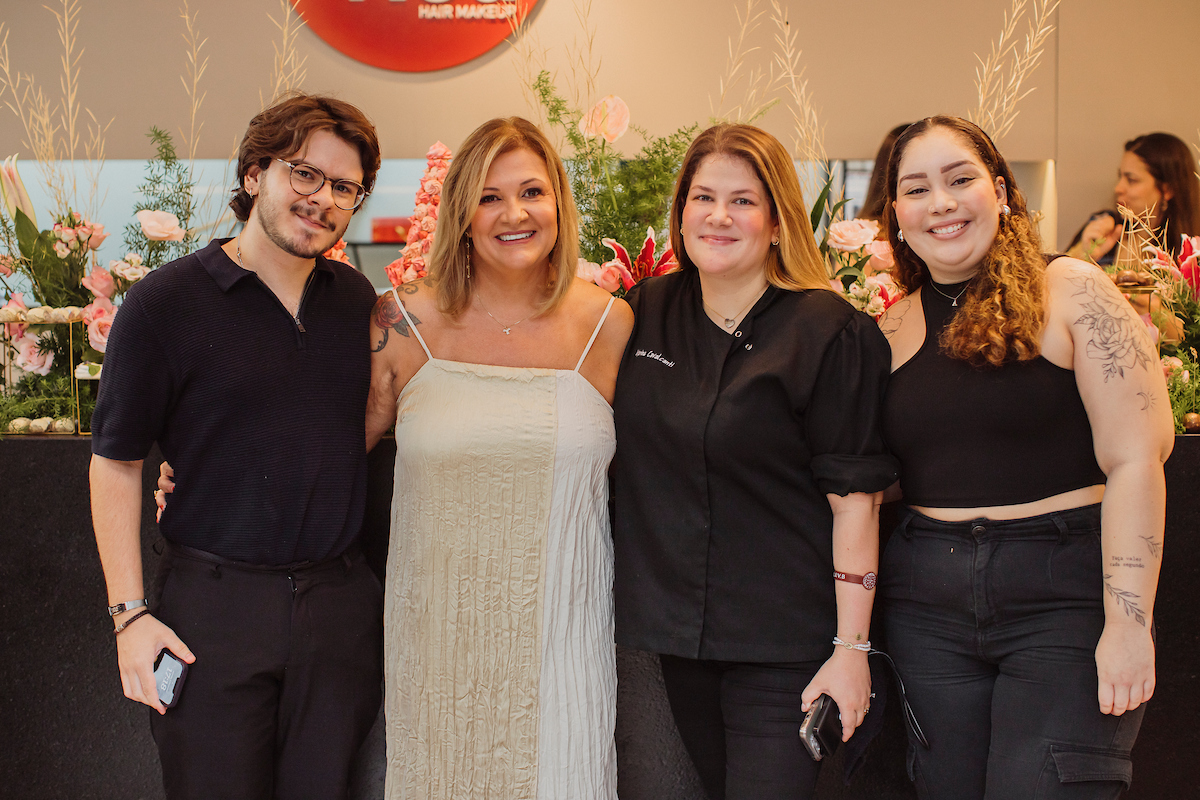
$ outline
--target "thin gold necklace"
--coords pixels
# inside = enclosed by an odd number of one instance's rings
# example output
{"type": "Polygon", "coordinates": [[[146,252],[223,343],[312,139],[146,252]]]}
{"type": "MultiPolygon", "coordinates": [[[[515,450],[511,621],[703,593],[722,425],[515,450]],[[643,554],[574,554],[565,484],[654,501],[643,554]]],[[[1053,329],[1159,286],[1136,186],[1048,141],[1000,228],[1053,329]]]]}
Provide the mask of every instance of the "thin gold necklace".
{"type": "Polygon", "coordinates": [[[722,314],[714,309],[704,301],[702,296],[702,305],[710,312],[723,320],[723,324],[726,329],[732,329],[740,317],[744,314],[761,298],[769,284],[766,284],[744,308],[732,317],[726,317],[722,314]]]}

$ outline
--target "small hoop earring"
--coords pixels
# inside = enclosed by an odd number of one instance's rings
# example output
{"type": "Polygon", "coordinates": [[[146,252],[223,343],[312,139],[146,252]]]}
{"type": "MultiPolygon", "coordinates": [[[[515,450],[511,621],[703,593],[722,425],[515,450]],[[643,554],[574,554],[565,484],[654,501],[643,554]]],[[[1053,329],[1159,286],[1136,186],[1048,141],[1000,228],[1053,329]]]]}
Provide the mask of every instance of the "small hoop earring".
{"type": "Polygon", "coordinates": [[[779,241],[777,238],[775,241],[774,239],[771,243],[772,246],[777,246],[779,245],[779,241]]]}
{"type": "Polygon", "coordinates": [[[1000,208],[1000,214],[1003,216],[1007,216],[1011,214],[1011,207],[1007,204],[1002,204],[1000,208]]]}
{"type": "Polygon", "coordinates": [[[903,232],[902,230],[898,229],[897,234],[898,241],[903,242],[905,241],[904,237],[903,232]]]}

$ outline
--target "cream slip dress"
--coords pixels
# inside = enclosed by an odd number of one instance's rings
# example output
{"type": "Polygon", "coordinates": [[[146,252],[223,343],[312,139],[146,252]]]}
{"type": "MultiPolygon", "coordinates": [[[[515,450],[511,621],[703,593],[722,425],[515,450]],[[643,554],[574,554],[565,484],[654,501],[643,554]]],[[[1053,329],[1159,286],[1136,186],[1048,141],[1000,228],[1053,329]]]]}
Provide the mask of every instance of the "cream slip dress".
{"type": "Polygon", "coordinates": [[[396,302],[428,358],[397,398],[395,485],[385,599],[386,797],[390,800],[417,798],[521,800],[616,799],[615,709],[616,683],[612,590],[613,559],[608,512],[607,469],[616,448],[612,408],[579,371],[611,308],[611,299],[573,370],[510,367],[442,360],[433,356],[397,294],[396,302]]]}

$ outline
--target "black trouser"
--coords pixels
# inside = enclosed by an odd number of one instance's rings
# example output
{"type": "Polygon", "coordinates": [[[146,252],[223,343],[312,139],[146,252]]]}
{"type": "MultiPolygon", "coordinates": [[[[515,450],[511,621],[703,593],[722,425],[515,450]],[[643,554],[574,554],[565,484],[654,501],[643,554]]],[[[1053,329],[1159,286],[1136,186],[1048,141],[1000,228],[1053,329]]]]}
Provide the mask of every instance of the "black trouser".
{"type": "Polygon", "coordinates": [[[1146,706],[1118,717],[1100,713],[1095,649],[1104,625],[1099,505],[1017,520],[944,523],[908,510],[884,553],[879,574],[889,648],[902,674],[910,700],[931,746],[928,750],[910,742],[910,773],[923,800],[1116,798],[1131,780],[1130,753],[1146,706]]]}
{"type": "Polygon", "coordinates": [[[202,552],[169,545],[163,559],[162,596],[155,614],[178,634],[197,657],[188,672],[178,705],[162,716],[151,710],[152,732],[159,750],[168,799],[216,800],[220,798],[319,798],[323,800],[347,797],[350,765],[376,718],[381,701],[382,661],[382,589],[360,552],[318,563],[284,568],[262,568],[230,562],[202,552]]]}
{"type": "Polygon", "coordinates": [[[698,660],[662,655],[660,659],[670,704],[680,735],[700,776],[710,800],[802,800],[812,797],[818,774],[818,764],[812,760],[799,739],[799,728],[802,722],[801,695],[823,663],[818,661],[793,664],[758,664],[698,660]]]}

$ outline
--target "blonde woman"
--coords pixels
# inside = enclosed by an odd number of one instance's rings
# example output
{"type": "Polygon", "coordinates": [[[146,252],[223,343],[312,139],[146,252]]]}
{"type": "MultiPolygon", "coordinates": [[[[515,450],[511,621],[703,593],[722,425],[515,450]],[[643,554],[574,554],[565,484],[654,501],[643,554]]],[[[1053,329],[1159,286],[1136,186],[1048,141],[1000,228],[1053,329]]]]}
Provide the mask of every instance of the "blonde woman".
{"type": "Polygon", "coordinates": [[[910,743],[910,771],[922,800],[989,798],[1117,798],[1132,779],[1130,752],[1154,686],[1153,607],[1163,543],[1165,504],[1163,465],[1173,446],[1173,429],[1164,376],[1145,327],[1105,273],[1075,258],[1044,259],[1026,204],[1004,159],[982,129],[963,119],[935,116],[910,126],[894,145],[889,166],[885,222],[896,257],[895,279],[909,292],[880,322],[891,343],[893,369],[884,414],[887,443],[900,460],[906,512],[885,551],[880,576],[889,644],[928,740],[928,748],[910,743]]]}
{"type": "Polygon", "coordinates": [[[621,368],[615,405],[619,437],[613,479],[618,644],[660,654],[667,691],[678,728],[710,798],[806,798],[812,796],[818,770],[797,736],[805,711],[824,692],[837,701],[845,740],[866,718],[871,690],[867,651],[878,545],[877,494],[896,480],[895,462],[883,449],[878,418],[888,369],[887,344],[874,322],[832,292],[810,228],[792,159],[775,137],[748,125],[720,125],[703,132],[690,147],[675,188],[670,237],[681,271],[643,281],[627,295],[637,319],[621,368]]]}
{"type": "Polygon", "coordinates": [[[612,557],[607,512],[607,470],[615,445],[611,406],[618,366],[633,321],[628,305],[576,277],[577,218],[562,162],[540,130],[520,117],[486,122],[464,141],[446,176],[429,278],[384,295],[373,313],[373,376],[367,423],[369,446],[395,421],[398,452],[385,599],[385,698],[387,713],[387,796],[391,798],[616,798],[614,730],[616,677],[611,604],[612,557]]]}

